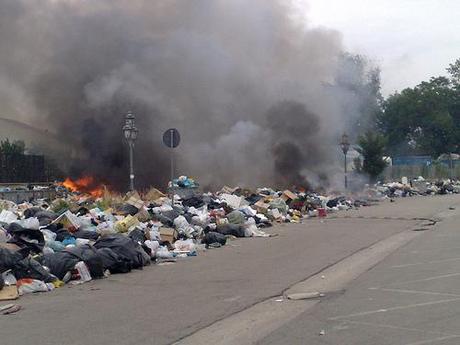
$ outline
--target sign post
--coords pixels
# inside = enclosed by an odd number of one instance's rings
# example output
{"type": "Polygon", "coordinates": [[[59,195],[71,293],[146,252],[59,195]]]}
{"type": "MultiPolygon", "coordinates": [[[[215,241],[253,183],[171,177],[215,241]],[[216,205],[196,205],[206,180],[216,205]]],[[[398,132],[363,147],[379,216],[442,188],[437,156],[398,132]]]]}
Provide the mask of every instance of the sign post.
{"type": "Polygon", "coordinates": [[[180,140],[180,134],[178,130],[174,128],[173,128],[166,130],[163,135],[163,142],[166,146],[170,148],[170,170],[171,192],[171,206],[175,205],[174,204],[174,188],[173,182],[175,173],[174,170],[174,151],[173,149],[179,146],[180,140]]]}

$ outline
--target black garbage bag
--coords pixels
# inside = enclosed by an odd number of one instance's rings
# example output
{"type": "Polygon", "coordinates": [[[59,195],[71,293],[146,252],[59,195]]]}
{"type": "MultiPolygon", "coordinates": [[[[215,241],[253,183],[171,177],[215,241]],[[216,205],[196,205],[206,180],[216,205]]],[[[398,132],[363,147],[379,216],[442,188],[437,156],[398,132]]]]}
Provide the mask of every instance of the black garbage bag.
{"type": "Polygon", "coordinates": [[[86,264],[89,270],[90,274],[92,278],[102,278],[104,275],[104,268],[103,259],[98,253],[97,249],[91,245],[87,244],[82,246],[78,247],[69,248],[64,251],[66,251],[78,258],[86,264]]]}
{"type": "Polygon", "coordinates": [[[145,241],[146,240],[144,231],[138,228],[137,228],[130,232],[128,236],[135,241],[142,245],[145,241]]]}
{"type": "Polygon", "coordinates": [[[221,245],[225,245],[227,240],[227,238],[222,234],[217,232],[213,232],[211,231],[206,234],[202,240],[202,243],[208,245],[215,243],[220,243],[221,245]]]}
{"type": "Polygon", "coordinates": [[[83,206],[81,207],[80,207],[76,213],[77,216],[82,216],[88,214],[89,212],[88,208],[87,208],[83,206]]]}
{"type": "Polygon", "coordinates": [[[132,216],[136,215],[139,211],[140,210],[136,207],[132,205],[128,204],[124,204],[117,207],[117,212],[122,215],[125,216],[131,215],[132,216]]]}
{"type": "Polygon", "coordinates": [[[58,215],[56,213],[49,211],[41,210],[34,214],[34,216],[37,218],[38,218],[40,225],[43,226],[50,224],[52,221],[56,219],[58,215]]]}
{"type": "Polygon", "coordinates": [[[104,269],[108,269],[112,274],[121,273],[127,273],[131,271],[131,261],[124,257],[119,255],[111,249],[106,247],[107,248],[103,248],[97,249],[98,255],[102,258],[104,269]]]}
{"type": "Polygon", "coordinates": [[[167,227],[174,227],[173,219],[170,218],[162,214],[157,214],[153,216],[164,225],[167,227]]]}
{"type": "Polygon", "coordinates": [[[78,230],[72,234],[73,237],[78,238],[92,240],[96,241],[99,237],[100,236],[97,232],[88,230],[80,229],[78,230]]]}
{"type": "Polygon", "coordinates": [[[63,251],[44,255],[42,260],[42,264],[50,269],[51,273],[62,280],[66,273],[72,270],[79,261],[83,261],[87,266],[92,278],[100,278],[104,276],[104,263],[103,258],[93,246],[89,245],[82,245],[84,246],[67,248],[63,251]]]}
{"type": "Polygon", "coordinates": [[[337,206],[339,202],[339,200],[340,199],[337,198],[329,200],[326,204],[327,207],[332,208],[337,206]]]}
{"type": "Polygon", "coordinates": [[[27,257],[17,262],[13,268],[12,267],[12,272],[17,280],[25,278],[35,279],[43,281],[47,284],[56,280],[56,276],[50,273],[37,261],[31,257],[27,257]]]}
{"type": "Polygon", "coordinates": [[[54,240],[62,242],[63,241],[67,238],[70,237],[74,237],[74,235],[67,230],[63,228],[62,228],[56,231],[56,239],[54,240]]]}
{"type": "Polygon", "coordinates": [[[6,248],[0,248],[0,274],[8,270],[13,269],[16,264],[27,256],[28,255],[23,252],[19,251],[13,251],[6,248]]]}
{"type": "Polygon", "coordinates": [[[0,290],[2,290],[4,286],[5,285],[4,280],[1,274],[0,276],[0,290]]]}
{"type": "Polygon", "coordinates": [[[13,243],[17,245],[22,248],[29,248],[30,252],[38,254],[41,253],[45,245],[45,240],[43,235],[41,231],[32,229],[26,229],[15,223],[11,223],[7,230],[12,237],[8,242],[13,243]]]}
{"type": "Polygon", "coordinates": [[[181,213],[176,209],[175,209],[167,211],[163,212],[162,211],[162,215],[172,220],[173,220],[178,217],[181,213]]]}
{"type": "Polygon", "coordinates": [[[15,222],[8,224],[5,227],[8,233],[13,234],[15,232],[19,231],[24,230],[24,227],[23,227],[19,224],[15,222]]]}
{"type": "Polygon", "coordinates": [[[63,225],[59,223],[52,223],[54,224],[49,224],[44,228],[47,229],[55,233],[57,233],[58,230],[63,229],[63,225]]]}
{"type": "Polygon", "coordinates": [[[64,251],[44,255],[41,261],[44,266],[48,267],[51,273],[57,277],[62,280],[67,272],[71,271],[75,266],[81,259],[68,251],[64,249],[64,251]]]}
{"type": "Polygon", "coordinates": [[[24,212],[24,216],[26,219],[29,218],[34,217],[36,213],[41,211],[42,209],[39,207],[33,207],[26,209],[24,212]]]}
{"type": "Polygon", "coordinates": [[[210,210],[219,209],[223,207],[224,203],[221,203],[215,200],[210,200],[210,202],[208,204],[208,209],[210,210]]]}
{"type": "Polygon", "coordinates": [[[223,224],[221,225],[217,225],[216,229],[215,231],[223,235],[232,235],[236,237],[245,237],[245,231],[243,226],[234,224],[223,224]]]}
{"type": "Polygon", "coordinates": [[[182,202],[183,206],[188,207],[192,207],[199,208],[203,206],[204,206],[205,202],[204,202],[202,197],[200,196],[192,196],[190,197],[182,200],[182,202]]]}
{"type": "Polygon", "coordinates": [[[105,248],[109,248],[111,249],[120,256],[126,259],[130,262],[133,269],[141,268],[146,265],[150,264],[150,259],[145,251],[141,247],[137,242],[130,238],[119,234],[115,234],[100,238],[93,246],[98,249],[105,248]]]}
{"type": "Polygon", "coordinates": [[[244,199],[248,202],[249,202],[250,205],[252,205],[254,204],[263,198],[261,195],[256,194],[252,194],[244,199]]]}
{"type": "Polygon", "coordinates": [[[271,227],[272,225],[272,224],[268,219],[264,218],[260,218],[256,216],[252,217],[254,218],[256,223],[258,227],[265,227],[263,228],[271,227]]]}
{"type": "Polygon", "coordinates": [[[331,208],[334,207],[338,206],[339,203],[343,203],[342,204],[346,202],[346,197],[342,196],[329,200],[326,204],[326,206],[331,208]]]}

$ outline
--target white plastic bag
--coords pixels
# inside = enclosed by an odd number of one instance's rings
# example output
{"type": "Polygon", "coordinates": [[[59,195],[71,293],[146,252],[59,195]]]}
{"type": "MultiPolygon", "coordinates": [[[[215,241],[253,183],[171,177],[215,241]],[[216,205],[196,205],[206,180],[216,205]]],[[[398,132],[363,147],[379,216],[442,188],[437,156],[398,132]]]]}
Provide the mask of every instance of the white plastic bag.
{"type": "Polygon", "coordinates": [[[40,280],[26,278],[24,279],[20,279],[17,283],[19,295],[23,295],[27,293],[42,292],[46,292],[51,291],[54,289],[54,285],[50,283],[46,283],[40,280]]]}
{"type": "Polygon", "coordinates": [[[43,229],[39,231],[43,232],[42,233],[46,242],[50,242],[55,241],[57,234],[51,231],[46,229],[43,229]]]}
{"type": "Polygon", "coordinates": [[[6,210],[2,210],[0,213],[0,222],[10,224],[17,220],[18,218],[13,212],[6,210]]]}
{"type": "Polygon", "coordinates": [[[38,218],[32,217],[30,218],[24,219],[16,221],[16,222],[24,228],[28,229],[39,230],[40,224],[38,218]]]}
{"type": "Polygon", "coordinates": [[[92,280],[89,270],[86,264],[82,261],[79,261],[75,266],[75,268],[78,272],[79,278],[80,279],[71,281],[71,284],[77,285],[75,284],[81,284],[92,280]]]}
{"type": "Polygon", "coordinates": [[[1,274],[3,281],[4,279],[4,284],[7,286],[16,285],[17,283],[17,281],[15,277],[11,272],[10,270],[7,271],[1,274]]]}
{"type": "Polygon", "coordinates": [[[160,246],[156,251],[155,255],[157,259],[166,259],[173,258],[174,256],[174,254],[170,252],[169,251],[166,246],[160,246]]]}
{"type": "Polygon", "coordinates": [[[189,240],[179,240],[174,243],[175,251],[178,252],[193,252],[196,250],[196,246],[192,239],[187,239],[189,240]]]}
{"type": "Polygon", "coordinates": [[[76,241],[75,245],[78,247],[85,245],[90,243],[90,240],[88,239],[81,238],[77,238],[76,241]]]}
{"type": "Polygon", "coordinates": [[[258,229],[254,218],[249,218],[244,225],[245,229],[245,236],[248,237],[270,237],[270,235],[259,229],[258,229]]]}
{"type": "Polygon", "coordinates": [[[146,240],[145,243],[146,246],[152,250],[152,252],[155,252],[159,247],[160,246],[158,241],[146,240]]]}
{"type": "Polygon", "coordinates": [[[174,226],[177,231],[184,234],[188,237],[191,237],[195,230],[188,222],[184,216],[178,216],[174,221],[174,226]]]}

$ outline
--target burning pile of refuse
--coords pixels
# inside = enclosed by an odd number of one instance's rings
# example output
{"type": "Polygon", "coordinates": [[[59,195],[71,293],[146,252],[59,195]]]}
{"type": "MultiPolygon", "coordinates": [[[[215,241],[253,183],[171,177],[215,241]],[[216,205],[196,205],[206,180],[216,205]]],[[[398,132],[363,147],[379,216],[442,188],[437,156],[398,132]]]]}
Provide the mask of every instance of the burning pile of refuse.
{"type": "Polygon", "coordinates": [[[277,191],[267,188],[254,190],[225,187],[217,193],[199,193],[199,184],[187,177],[183,176],[169,184],[174,197],[169,196],[154,188],[144,193],[131,192],[123,196],[100,189],[87,188],[87,180],[72,184],[66,180],[67,189],[59,188],[61,195],[53,200],[38,199],[18,204],[0,199],[0,299],[13,299],[24,293],[53,290],[67,283],[76,284],[118,273],[125,273],[153,263],[173,262],[196,255],[201,251],[226,245],[229,239],[244,237],[271,237],[265,230],[275,223],[297,223],[306,218],[324,216],[328,213],[368,205],[372,198],[385,198],[399,196],[460,191],[459,183],[445,183],[433,189],[437,185],[424,182],[428,187],[423,193],[408,183],[378,184],[366,190],[367,198],[346,197],[339,194],[326,196],[316,193],[301,191],[277,191]],[[84,193],[78,191],[78,184],[83,185],[84,193]]]}
{"type": "Polygon", "coordinates": [[[300,222],[304,216],[317,216],[328,205],[338,209],[350,208],[354,205],[344,198],[335,200],[332,205],[329,200],[316,194],[301,192],[295,193],[288,190],[280,192],[265,188],[254,191],[225,187],[217,193],[201,193],[197,191],[199,185],[190,178],[181,177],[170,184],[170,188],[174,193],[174,199],[154,188],[143,194],[132,192],[124,196],[113,194],[106,191],[95,193],[81,193],[77,191],[78,183],[73,184],[66,180],[68,190],[55,200],[35,200],[18,204],[6,200],[0,201],[0,287],[6,286],[1,292],[10,296],[15,296],[29,292],[50,291],[67,283],[77,284],[116,273],[125,273],[153,263],[161,263],[197,255],[200,251],[225,245],[229,239],[244,237],[271,237],[264,230],[275,222],[300,222]]]}

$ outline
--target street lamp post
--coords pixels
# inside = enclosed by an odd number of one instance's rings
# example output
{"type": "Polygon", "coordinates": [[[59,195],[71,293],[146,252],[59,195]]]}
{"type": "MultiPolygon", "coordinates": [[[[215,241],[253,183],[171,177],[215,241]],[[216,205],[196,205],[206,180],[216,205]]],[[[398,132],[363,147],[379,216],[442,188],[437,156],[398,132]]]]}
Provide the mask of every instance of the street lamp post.
{"type": "Polygon", "coordinates": [[[133,154],[134,144],[137,138],[138,134],[138,130],[135,126],[135,116],[129,110],[125,118],[125,124],[123,127],[123,133],[129,147],[129,153],[130,175],[130,190],[134,192],[134,177],[133,154]]]}
{"type": "Polygon", "coordinates": [[[347,154],[350,146],[349,139],[347,134],[343,134],[340,145],[344,155],[344,181],[345,189],[348,189],[347,168],[347,154]]]}

